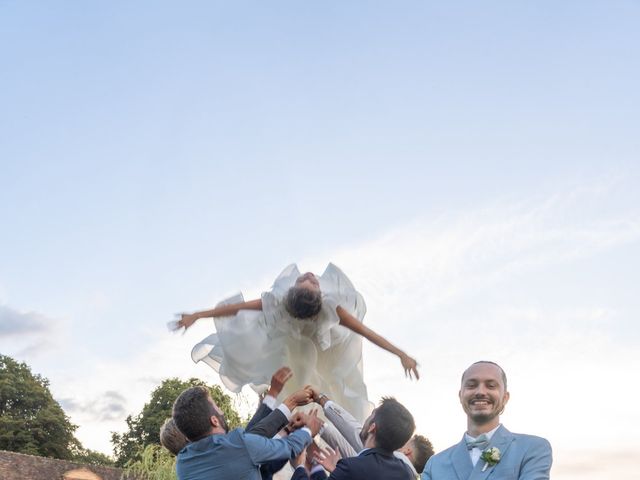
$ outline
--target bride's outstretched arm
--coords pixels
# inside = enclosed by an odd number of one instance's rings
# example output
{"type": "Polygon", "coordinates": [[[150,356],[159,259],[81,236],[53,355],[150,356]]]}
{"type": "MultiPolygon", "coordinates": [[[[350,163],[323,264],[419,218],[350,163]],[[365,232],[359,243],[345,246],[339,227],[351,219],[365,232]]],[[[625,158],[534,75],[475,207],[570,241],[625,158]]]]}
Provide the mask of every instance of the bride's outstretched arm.
{"type": "Polygon", "coordinates": [[[189,328],[197,320],[201,318],[210,318],[230,316],[237,314],[238,311],[243,310],[262,310],[262,300],[259,299],[233,304],[224,305],[208,310],[196,312],[189,314],[183,313],[178,323],[178,328],[189,328]]]}
{"type": "Polygon", "coordinates": [[[386,339],[369,328],[362,323],[342,307],[338,306],[336,311],[340,319],[340,324],[348,328],[354,332],[362,336],[381,348],[399,357],[406,374],[412,379],[412,374],[419,379],[416,360],[409,356],[405,352],[394,345],[386,339]]]}

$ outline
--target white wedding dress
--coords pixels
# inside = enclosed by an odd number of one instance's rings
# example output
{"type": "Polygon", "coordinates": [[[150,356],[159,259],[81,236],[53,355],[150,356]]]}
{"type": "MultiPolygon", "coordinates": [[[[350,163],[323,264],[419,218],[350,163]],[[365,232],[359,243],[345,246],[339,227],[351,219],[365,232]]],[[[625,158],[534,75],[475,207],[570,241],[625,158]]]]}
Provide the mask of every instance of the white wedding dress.
{"type": "MultiPolygon", "coordinates": [[[[195,362],[203,361],[217,371],[224,385],[233,392],[239,392],[243,386],[248,384],[257,391],[263,390],[276,370],[283,366],[290,366],[294,375],[287,383],[283,396],[308,384],[315,386],[346,409],[361,422],[369,415],[371,408],[363,378],[362,357],[362,337],[340,325],[336,309],[338,305],[345,309],[361,322],[367,309],[364,300],[343,272],[333,264],[329,264],[323,274],[318,278],[322,295],[322,309],[315,318],[302,320],[291,317],[284,307],[284,299],[289,288],[293,286],[300,273],[296,265],[292,263],[277,277],[271,290],[262,294],[262,311],[242,310],[232,317],[214,318],[216,332],[198,343],[192,350],[192,357],[195,362]]],[[[242,293],[223,301],[218,305],[239,303],[244,301],[242,293]]]]}

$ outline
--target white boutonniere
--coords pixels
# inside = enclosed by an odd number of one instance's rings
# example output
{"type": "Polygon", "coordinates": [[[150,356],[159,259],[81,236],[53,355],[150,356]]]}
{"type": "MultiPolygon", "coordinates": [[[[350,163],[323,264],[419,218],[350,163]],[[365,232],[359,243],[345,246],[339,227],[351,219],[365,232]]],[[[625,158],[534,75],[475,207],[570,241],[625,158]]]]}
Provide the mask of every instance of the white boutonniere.
{"type": "Polygon", "coordinates": [[[499,463],[501,458],[501,453],[499,449],[495,447],[487,449],[483,451],[480,458],[486,462],[482,470],[483,473],[486,470],[488,466],[493,466],[499,463]]]}

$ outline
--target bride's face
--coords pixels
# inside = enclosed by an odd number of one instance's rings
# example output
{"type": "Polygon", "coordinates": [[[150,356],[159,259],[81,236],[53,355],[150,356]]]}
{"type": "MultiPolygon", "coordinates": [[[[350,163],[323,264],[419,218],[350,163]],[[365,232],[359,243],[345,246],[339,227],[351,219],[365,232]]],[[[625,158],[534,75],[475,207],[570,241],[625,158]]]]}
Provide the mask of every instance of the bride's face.
{"type": "Polygon", "coordinates": [[[307,289],[313,291],[319,291],[320,287],[319,282],[316,276],[312,272],[307,272],[300,276],[296,279],[295,286],[307,289]]]}

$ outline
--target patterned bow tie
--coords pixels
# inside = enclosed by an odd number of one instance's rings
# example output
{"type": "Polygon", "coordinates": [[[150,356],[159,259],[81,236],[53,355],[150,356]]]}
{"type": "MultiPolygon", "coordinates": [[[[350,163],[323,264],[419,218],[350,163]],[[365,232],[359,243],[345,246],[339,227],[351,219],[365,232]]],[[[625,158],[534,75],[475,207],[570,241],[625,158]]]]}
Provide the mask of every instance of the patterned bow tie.
{"type": "Polygon", "coordinates": [[[488,437],[484,434],[482,434],[474,440],[470,441],[467,441],[466,444],[468,450],[472,450],[474,448],[480,448],[478,449],[483,450],[488,446],[489,442],[489,441],[488,437]]]}

